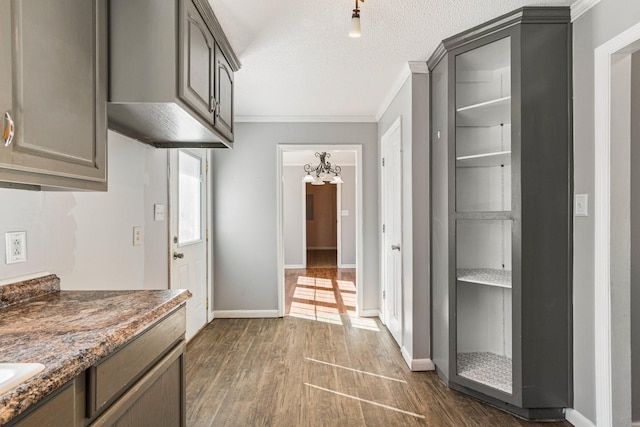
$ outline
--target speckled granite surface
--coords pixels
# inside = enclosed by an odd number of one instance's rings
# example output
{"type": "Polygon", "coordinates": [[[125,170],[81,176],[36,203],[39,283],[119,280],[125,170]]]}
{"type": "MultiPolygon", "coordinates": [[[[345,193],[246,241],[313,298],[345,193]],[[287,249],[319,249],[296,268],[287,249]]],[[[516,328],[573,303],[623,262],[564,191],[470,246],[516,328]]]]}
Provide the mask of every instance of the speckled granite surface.
{"type": "Polygon", "coordinates": [[[37,362],[45,365],[45,370],[28,381],[0,396],[0,425],[4,424],[127,342],[139,335],[152,323],[180,306],[191,296],[186,290],[138,290],[134,291],[56,291],[4,307],[0,311],[0,362],[37,362]]]}
{"type": "Polygon", "coordinates": [[[60,291],[60,279],[55,275],[49,275],[8,285],[0,286],[0,309],[4,308],[17,303],[43,295],[60,291]]]}

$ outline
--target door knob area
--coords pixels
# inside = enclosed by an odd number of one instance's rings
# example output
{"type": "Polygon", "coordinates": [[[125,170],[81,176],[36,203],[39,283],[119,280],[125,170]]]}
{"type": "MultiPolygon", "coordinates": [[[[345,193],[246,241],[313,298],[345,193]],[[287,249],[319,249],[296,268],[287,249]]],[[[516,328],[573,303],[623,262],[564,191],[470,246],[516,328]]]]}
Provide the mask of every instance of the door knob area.
{"type": "Polygon", "coordinates": [[[400,245],[398,244],[394,245],[393,246],[392,244],[391,249],[394,250],[400,251],[400,245]]]}
{"type": "Polygon", "coordinates": [[[182,253],[175,252],[173,253],[173,257],[174,261],[176,259],[180,259],[184,258],[184,254],[182,253]]]}

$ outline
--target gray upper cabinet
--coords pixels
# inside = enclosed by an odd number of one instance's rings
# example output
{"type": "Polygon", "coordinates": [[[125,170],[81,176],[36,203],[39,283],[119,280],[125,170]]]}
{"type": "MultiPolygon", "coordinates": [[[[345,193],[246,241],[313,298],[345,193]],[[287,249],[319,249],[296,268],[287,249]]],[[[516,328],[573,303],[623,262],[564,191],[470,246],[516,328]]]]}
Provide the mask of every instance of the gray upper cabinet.
{"type": "Polygon", "coordinates": [[[66,0],[62,3],[52,0],[13,0],[0,3],[0,56],[5,59],[0,63],[0,113],[3,117],[0,130],[5,138],[0,145],[0,180],[3,186],[28,186],[32,188],[53,188],[105,190],[107,185],[106,150],[107,127],[106,122],[107,57],[106,44],[106,0],[66,0]]]}
{"type": "Polygon", "coordinates": [[[571,400],[571,203],[572,199],[571,90],[571,29],[569,8],[525,7],[445,40],[428,62],[431,73],[431,233],[433,360],[439,374],[450,387],[528,419],[561,419],[571,400]]]}
{"type": "Polygon", "coordinates": [[[215,61],[216,65],[215,74],[215,97],[216,101],[215,120],[214,126],[231,141],[233,140],[233,110],[234,80],[232,68],[218,45],[216,45],[215,61]]]}
{"type": "Polygon", "coordinates": [[[215,98],[214,91],[215,41],[195,5],[192,1],[186,0],[183,4],[181,19],[182,24],[180,45],[184,47],[181,52],[181,59],[182,63],[179,88],[181,98],[206,121],[210,124],[214,123],[215,98]]]}
{"type": "MultiPolygon", "coordinates": [[[[229,59],[227,80],[232,81],[234,72],[238,70],[240,65],[206,0],[110,0],[110,63],[108,117],[110,128],[125,135],[157,147],[170,148],[182,147],[225,148],[233,146],[232,111],[226,111],[223,105],[233,106],[233,99],[223,100],[224,104],[218,104],[216,78],[217,74],[216,55],[229,59]],[[224,113],[224,125],[216,126],[216,115],[224,113]]],[[[223,94],[234,93],[223,83],[223,94]]]]}

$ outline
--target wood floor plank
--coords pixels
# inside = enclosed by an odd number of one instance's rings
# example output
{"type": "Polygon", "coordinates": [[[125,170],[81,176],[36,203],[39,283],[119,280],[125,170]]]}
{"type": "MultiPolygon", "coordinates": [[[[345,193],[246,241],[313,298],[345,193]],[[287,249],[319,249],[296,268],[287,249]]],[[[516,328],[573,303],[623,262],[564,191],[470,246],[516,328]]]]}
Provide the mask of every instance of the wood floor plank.
{"type": "Polygon", "coordinates": [[[550,427],[569,426],[569,423],[529,423],[448,389],[433,372],[411,372],[407,367],[393,338],[377,319],[373,320],[376,330],[361,329],[343,313],[341,325],[292,317],[280,319],[216,319],[189,343],[186,356],[187,396],[187,424],[196,427],[219,426],[367,426],[456,426],[541,426],[550,427]]]}

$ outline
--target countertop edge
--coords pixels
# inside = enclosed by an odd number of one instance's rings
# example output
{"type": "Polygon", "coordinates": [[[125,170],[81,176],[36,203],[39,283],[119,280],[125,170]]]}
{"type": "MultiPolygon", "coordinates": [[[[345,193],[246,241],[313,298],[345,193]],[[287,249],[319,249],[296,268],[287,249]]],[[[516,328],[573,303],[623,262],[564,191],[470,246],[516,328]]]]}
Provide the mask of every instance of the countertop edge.
{"type": "Polygon", "coordinates": [[[24,412],[105,357],[111,354],[146,331],[151,325],[186,303],[190,296],[189,291],[183,290],[163,303],[141,315],[136,319],[104,336],[98,345],[80,349],[75,356],[66,360],[55,368],[45,370],[19,386],[0,395],[0,425],[4,425],[24,412]]]}

